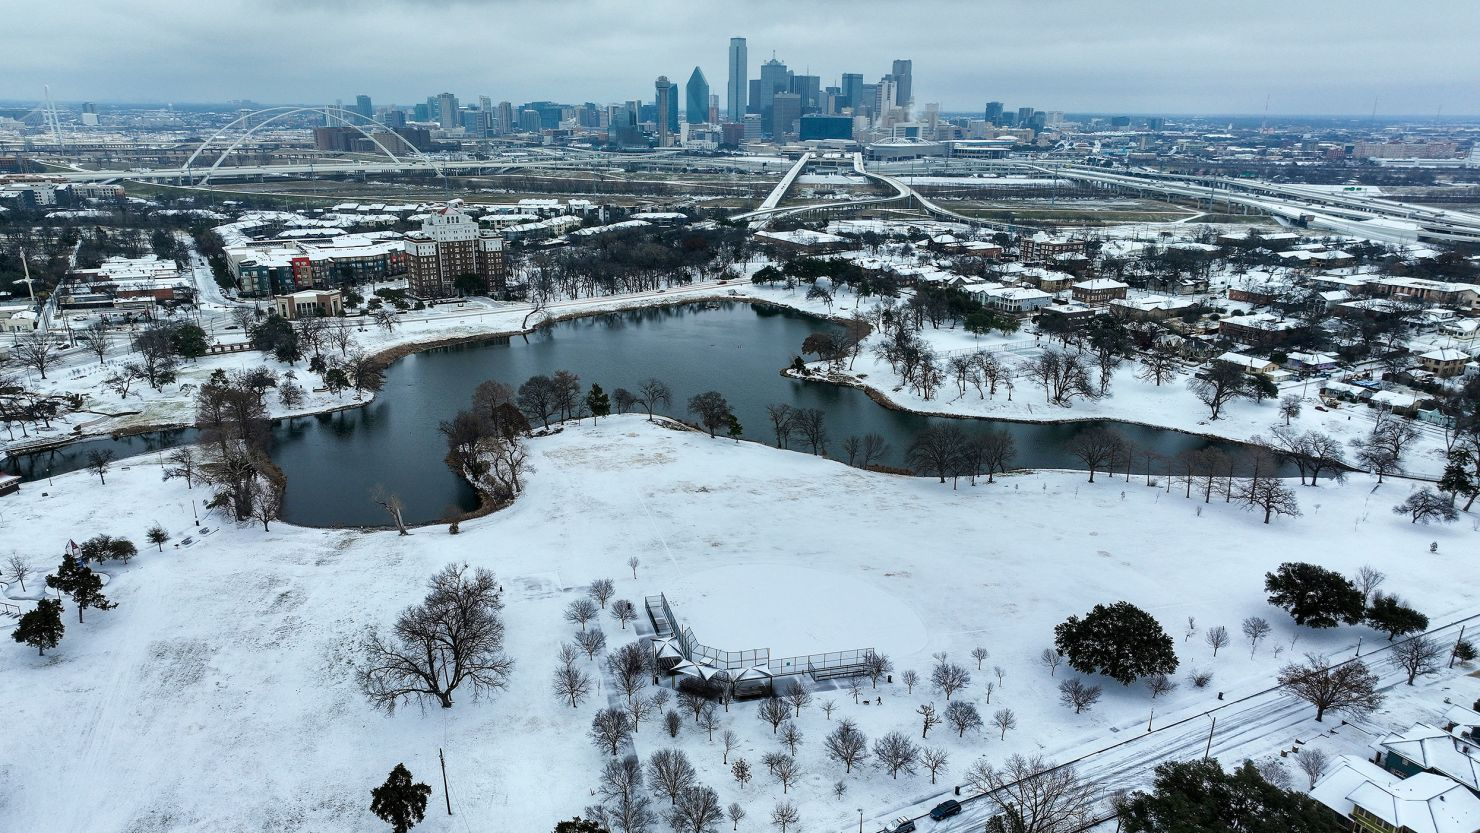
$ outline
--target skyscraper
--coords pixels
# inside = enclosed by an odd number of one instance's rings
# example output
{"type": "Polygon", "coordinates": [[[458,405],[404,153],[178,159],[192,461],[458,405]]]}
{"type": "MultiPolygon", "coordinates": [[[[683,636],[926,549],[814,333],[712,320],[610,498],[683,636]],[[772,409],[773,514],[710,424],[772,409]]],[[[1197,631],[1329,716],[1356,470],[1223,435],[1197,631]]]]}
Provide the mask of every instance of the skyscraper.
{"type": "Polygon", "coordinates": [[[501,101],[498,106],[498,112],[497,127],[498,131],[505,134],[514,132],[516,128],[514,113],[511,102],[507,101],[501,101]]]}
{"type": "Polygon", "coordinates": [[[445,129],[459,127],[459,105],[455,94],[448,92],[437,95],[438,113],[438,120],[441,127],[445,129]]]}
{"type": "Polygon", "coordinates": [[[997,101],[989,101],[985,107],[984,120],[994,125],[1001,125],[1004,108],[1003,102],[997,101]]]}
{"type": "Polygon", "coordinates": [[[748,85],[748,53],[746,39],[742,37],[730,38],[727,89],[727,117],[732,122],[739,122],[746,113],[748,85]]]}
{"type": "Polygon", "coordinates": [[[894,78],[896,87],[896,101],[897,106],[908,108],[912,101],[912,60],[904,59],[895,59],[892,64],[892,74],[894,78]]]}
{"type": "Polygon", "coordinates": [[[789,91],[801,95],[801,104],[804,111],[811,111],[819,108],[820,88],[820,77],[815,75],[792,75],[789,80],[789,91]]]}
{"type": "Polygon", "coordinates": [[[655,100],[656,120],[658,129],[658,147],[670,147],[673,143],[672,134],[667,115],[672,104],[673,90],[673,85],[666,76],[659,76],[655,82],[656,95],[655,100]]]}
{"type": "Polygon", "coordinates": [[[358,95],[356,98],[356,104],[355,111],[360,115],[368,119],[372,118],[374,114],[371,98],[367,95],[358,95]]]}
{"type": "Polygon", "coordinates": [[[708,83],[700,67],[696,66],[686,84],[686,95],[685,118],[688,124],[702,124],[708,122],[710,93],[708,83]]]}
{"type": "Polygon", "coordinates": [[[843,73],[841,84],[841,92],[846,101],[846,106],[853,107],[855,116],[861,113],[861,108],[866,107],[867,103],[863,99],[863,77],[861,73],[843,73]]]}
{"type": "Polygon", "coordinates": [[[774,139],[780,141],[789,133],[794,131],[801,115],[801,96],[796,93],[779,92],[772,97],[772,115],[771,132],[774,139]]]}

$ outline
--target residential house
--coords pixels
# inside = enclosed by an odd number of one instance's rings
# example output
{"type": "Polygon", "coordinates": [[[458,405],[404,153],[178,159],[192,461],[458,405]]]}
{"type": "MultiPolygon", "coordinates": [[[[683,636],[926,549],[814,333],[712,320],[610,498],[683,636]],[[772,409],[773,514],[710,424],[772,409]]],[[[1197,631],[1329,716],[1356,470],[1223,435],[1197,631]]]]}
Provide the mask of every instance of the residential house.
{"type": "Polygon", "coordinates": [[[1152,295],[1135,299],[1125,298],[1112,300],[1109,305],[1111,314],[1123,319],[1138,321],[1160,321],[1189,312],[1197,312],[1201,306],[1194,299],[1187,298],[1152,295]]]}
{"type": "Polygon", "coordinates": [[[1305,374],[1323,372],[1334,370],[1338,364],[1338,360],[1336,356],[1326,353],[1297,352],[1290,352],[1286,358],[1285,367],[1290,370],[1305,374]]]}
{"type": "Polygon", "coordinates": [[[1213,359],[1218,363],[1235,365],[1252,375],[1260,375],[1269,376],[1280,371],[1280,366],[1275,362],[1269,359],[1233,352],[1226,352],[1213,359]]]}
{"type": "Polygon", "coordinates": [[[1116,299],[1122,299],[1126,298],[1129,285],[1109,278],[1096,278],[1071,285],[1071,293],[1074,301],[1090,305],[1105,305],[1116,299]]]}
{"type": "Polygon", "coordinates": [[[1380,765],[1391,773],[1406,778],[1427,772],[1447,777],[1475,792],[1480,792],[1480,744],[1461,730],[1449,731],[1424,723],[1416,723],[1406,731],[1390,733],[1373,744],[1378,751],[1380,765]]]}
{"type": "Polygon", "coordinates": [[[1035,288],[1018,286],[1010,286],[987,289],[981,292],[980,296],[984,304],[994,310],[1014,315],[1026,315],[1048,306],[1052,301],[1053,296],[1049,293],[1035,288]]]}
{"type": "Polygon", "coordinates": [[[1448,378],[1460,375],[1471,358],[1467,354],[1459,350],[1451,348],[1440,348],[1424,353],[1419,356],[1420,363],[1424,369],[1441,378],[1448,378]]]}
{"type": "Polygon", "coordinates": [[[1298,321],[1288,321],[1269,314],[1260,314],[1227,317],[1219,320],[1219,333],[1237,342],[1259,346],[1281,345],[1303,327],[1298,321]]]}
{"type": "Polygon", "coordinates": [[[341,292],[335,288],[331,290],[305,290],[273,297],[276,313],[286,319],[292,320],[306,316],[336,317],[343,314],[343,302],[341,292]]]}
{"type": "Polygon", "coordinates": [[[1480,829],[1480,799],[1460,784],[1446,777],[1427,773],[1401,778],[1368,761],[1352,755],[1343,755],[1336,759],[1330,769],[1312,789],[1311,796],[1341,817],[1350,821],[1352,830],[1362,833],[1477,833],[1480,829]]]}

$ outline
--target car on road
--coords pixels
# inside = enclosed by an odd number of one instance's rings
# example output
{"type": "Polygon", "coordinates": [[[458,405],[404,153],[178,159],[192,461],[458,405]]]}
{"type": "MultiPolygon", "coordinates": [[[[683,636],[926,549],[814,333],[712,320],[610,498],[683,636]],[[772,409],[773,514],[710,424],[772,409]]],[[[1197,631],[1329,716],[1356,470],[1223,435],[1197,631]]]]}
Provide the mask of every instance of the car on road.
{"type": "Polygon", "coordinates": [[[881,833],[912,833],[916,830],[914,820],[908,817],[900,817],[893,822],[885,826],[881,833]]]}
{"type": "Polygon", "coordinates": [[[930,817],[934,820],[939,821],[955,815],[962,811],[962,805],[957,801],[953,799],[949,799],[934,807],[930,812],[930,817]]]}

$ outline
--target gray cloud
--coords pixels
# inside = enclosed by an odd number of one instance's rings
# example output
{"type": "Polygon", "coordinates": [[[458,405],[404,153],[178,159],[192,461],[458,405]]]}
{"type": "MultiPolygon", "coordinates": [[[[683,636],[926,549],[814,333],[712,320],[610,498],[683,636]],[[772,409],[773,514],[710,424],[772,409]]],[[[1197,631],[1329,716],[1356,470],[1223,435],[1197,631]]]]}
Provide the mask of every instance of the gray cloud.
{"type": "Polygon", "coordinates": [[[703,66],[715,92],[723,94],[728,37],[748,37],[752,75],[772,51],[796,71],[809,70],[831,84],[843,72],[861,72],[871,80],[888,71],[892,58],[914,58],[916,101],[940,101],[946,110],[977,110],[989,99],[1053,110],[1080,111],[1258,113],[1268,100],[1271,113],[1367,113],[1375,99],[1382,114],[1480,114],[1480,19],[1469,0],[1415,0],[1401,8],[1389,2],[1304,0],[1097,2],[1086,0],[996,0],[966,3],[923,0],[684,2],[620,0],[146,0],[46,3],[0,0],[0,18],[9,21],[0,98],[35,99],[45,82],[64,100],[325,102],[367,92],[379,103],[411,103],[443,90],[510,100],[611,101],[650,97],[656,75],[684,80],[695,64],[703,66]]]}

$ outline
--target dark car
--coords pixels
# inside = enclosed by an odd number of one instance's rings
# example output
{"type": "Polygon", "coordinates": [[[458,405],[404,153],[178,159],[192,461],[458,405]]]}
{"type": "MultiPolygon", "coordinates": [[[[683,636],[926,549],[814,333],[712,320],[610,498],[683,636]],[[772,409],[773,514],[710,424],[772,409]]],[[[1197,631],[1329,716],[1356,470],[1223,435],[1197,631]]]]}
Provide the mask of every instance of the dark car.
{"type": "Polygon", "coordinates": [[[959,802],[953,799],[949,799],[935,806],[930,812],[930,817],[934,820],[939,821],[957,814],[961,812],[962,806],[959,802]]]}

